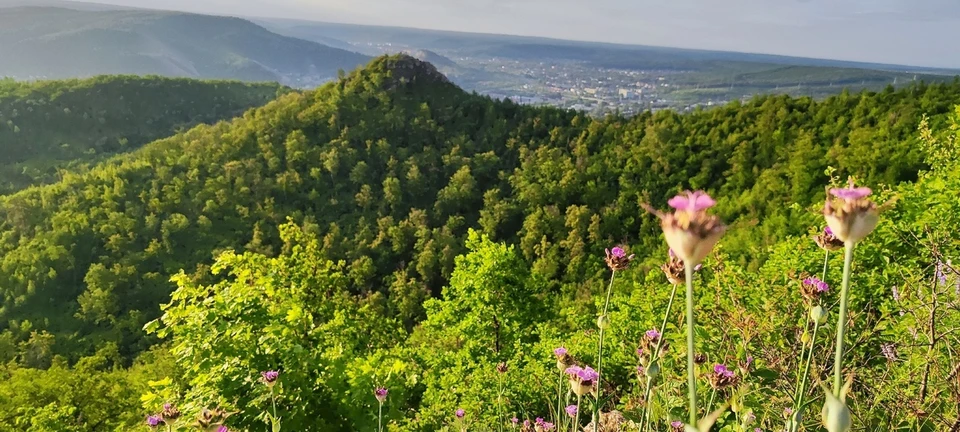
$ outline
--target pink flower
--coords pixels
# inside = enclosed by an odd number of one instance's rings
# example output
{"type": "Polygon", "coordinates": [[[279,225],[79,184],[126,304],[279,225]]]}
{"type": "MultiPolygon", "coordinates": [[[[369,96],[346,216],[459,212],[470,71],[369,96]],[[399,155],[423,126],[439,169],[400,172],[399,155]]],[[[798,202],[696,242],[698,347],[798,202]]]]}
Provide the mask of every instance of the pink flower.
{"type": "Polygon", "coordinates": [[[462,419],[465,415],[465,411],[462,409],[458,409],[455,411],[455,415],[458,419],[462,419]]]}
{"type": "Polygon", "coordinates": [[[388,394],[388,390],[383,387],[379,387],[375,389],[375,396],[377,400],[381,403],[383,403],[386,399],[388,394]]]}
{"type": "Polygon", "coordinates": [[[656,329],[652,329],[645,332],[645,336],[650,340],[654,342],[658,341],[661,336],[661,333],[656,329]]]}
{"type": "Polygon", "coordinates": [[[569,367],[563,372],[566,374],[572,377],[577,376],[583,371],[583,369],[576,365],[574,365],[569,367]]]}
{"type": "Polygon", "coordinates": [[[575,417],[578,411],[578,406],[576,405],[570,405],[565,408],[566,413],[572,418],[575,417]]]}
{"type": "Polygon", "coordinates": [[[728,369],[726,365],[722,364],[716,364],[714,367],[714,373],[719,376],[727,378],[731,378],[734,376],[734,372],[728,369]]]}
{"type": "Polygon", "coordinates": [[[592,382],[599,378],[599,374],[594,370],[588,366],[584,368],[577,372],[577,376],[583,383],[592,382]]]}
{"type": "Polygon", "coordinates": [[[678,211],[697,212],[705,210],[714,206],[716,203],[709,195],[702,191],[697,191],[693,192],[687,191],[683,193],[687,196],[682,195],[678,195],[668,201],[668,205],[678,211]]]}
{"type": "Polygon", "coordinates": [[[855,201],[869,196],[873,191],[867,187],[855,187],[852,183],[846,188],[833,188],[829,191],[831,195],[846,201],[855,201]]]}
{"type": "Polygon", "coordinates": [[[556,348],[552,351],[556,357],[561,357],[565,356],[568,352],[566,348],[561,346],[561,347],[556,348]]]}

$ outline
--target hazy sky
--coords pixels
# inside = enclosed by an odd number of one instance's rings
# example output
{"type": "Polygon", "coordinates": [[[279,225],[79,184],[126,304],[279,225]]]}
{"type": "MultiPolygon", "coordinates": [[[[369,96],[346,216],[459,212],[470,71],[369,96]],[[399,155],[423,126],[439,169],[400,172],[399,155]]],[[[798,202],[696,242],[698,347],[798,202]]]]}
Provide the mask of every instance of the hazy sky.
{"type": "Polygon", "coordinates": [[[764,53],[925,66],[960,67],[960,0],[99,0],[105,3],[209,13],[290,18],[492,33],[545,36],[558,38],[764,53]]]}

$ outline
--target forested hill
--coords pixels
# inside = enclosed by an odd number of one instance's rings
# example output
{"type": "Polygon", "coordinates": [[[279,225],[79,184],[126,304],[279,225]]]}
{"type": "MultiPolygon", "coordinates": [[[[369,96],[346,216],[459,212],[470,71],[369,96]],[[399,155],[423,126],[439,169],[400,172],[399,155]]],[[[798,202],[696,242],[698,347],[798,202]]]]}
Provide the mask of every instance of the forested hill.
{"type": "Polygon", "coordinates": [[[344,260],[354,293],[383,293],[388,298],[389,314],[412,324],[422,318],[421,301],[444,285],[469,228],[476,228],[496,239],[516,243],[537,274],[554,281],[550,288],[568,297],[595,286],[602,264],[592,259],[604,245],[627,240],[641,256],[662,250],[655,220],[642,214],[640,202],[660,202],[683,187],[702,188],[729,198],[719,210],[734,227],[725,250],[736,257],[762,258],[763,246],[789,233],[804,233],[816,215],[806,207],[822,200],[830,166],[835,176],[857,175],[866,184],[894,183],[914,178],[924,162],[915,137],[922,114],[931,114],[935,126],[960,98],[960,84],[917,85],[898,91],[839,95],[820,102],[805,98],[765,97],[686,115],[665,111],[628,118],[591,119],[575,112],[524,106],[465,93],[425,63],[407,56],[381,57],[339,81],[305,93],[290,93],[231,122],[196,128],[113,159],[81,175],[68,175],[58,183],[0,198],[0,322],[12,347],[5,355],[25,359],[29,366],[45,366],[56,352],[76,357],[106,342],[115,341],[127,356],[149,346],[140,329],[169,297],[172,273],[201,274],[216,253],[230,249],[276,254],[286,247],[279,239],[278,226],[290,218],[322,238],[321,256],[344,260]],[[736,227],[760,223],[761,229],[741,230],[736,227]],[[749,243],[757,250],[736,250],[749,243]]]}
{"type": "Polygon", "coordinates": [[[202,123],[211,123],[235,117],[247,109],[265,104],[287,90],[275,83],[250,84],[227,81],[203,81],[154,77],[105,76],[81,80],[22,82],[0,79],[0,195],[31,185],[52,182],[59,176],[58,171],[68,166],[75,170],[78,165],[114,153],[133,150],[144,144],[202,123]]]}
{"type": "Polygon", "coordinates": [[[352,69],[368,61],[369,57],[354,52],[331,47],[314,42],[278,35],[246,20],[238,18],[145,10],[79,10],[50,7],[0,8],[0,76],[11,76],[22,79],[82,77],[103,74],[150,74],[211,79],[235,79],[251,81],[277,81],[291,85],[311,85],[336,77],[339,69],[352,69]]]}

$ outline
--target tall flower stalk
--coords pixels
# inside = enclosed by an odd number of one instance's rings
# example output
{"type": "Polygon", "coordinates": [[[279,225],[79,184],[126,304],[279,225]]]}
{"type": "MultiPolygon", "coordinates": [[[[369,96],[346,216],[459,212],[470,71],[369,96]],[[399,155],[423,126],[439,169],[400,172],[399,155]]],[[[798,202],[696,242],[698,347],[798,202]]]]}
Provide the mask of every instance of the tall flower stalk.
{"type": "Polygon", "coordinates": [[[717,203],[708,195],[701,191],[692,192],[688,191],[669,200],[668,205],[674,209],[674,213],[663,213],[645,205],[646,209],[660,218],[661,226],[668,244],[684,264],[686,287],[687,361],[688,395],[689,402],[688,413],[689,425],[696,428],[698,412],[695,363],[695,325],[693,279],[693,270],[712,250],[726,229],[717,216],[709,215],[706,211],[717,203]]]}
{"type": "Polygon", "coordinates": [[[269,388],[270,392],[272,407],[272,413],[270,416],[271,430],[274,432],[279,432],[281,429],[280,421],[277,415],[276,399],[275,386],[279,377],[279,371],[270,370],[261,372],[262,381],[269,388]]]}
{"type": "Polygon", "coordinates": [[[826,201],[823,213],[827,223],[835,236],[844,243],[844,262],[833,371],[834,382],[832,398],[828,397],[823,411],[824,422],[830,432],[841,432],[849,429],[849,411],[845,404],[845,393],[842,377],[843,369],[844,339],[846,331],[851,268],[856,245],[874,230],[879,220],[880,208],[867,198],[872,192],[869,188],[855,186],[851,178],[848,187],[830,189],[829,193],[833,198],[826,201]]]}
{"type": "Polygon", "coordinates": [[[383,432],[382,421],[382,414],[384,402],[386,401],[388,394],[388,390],[383,387],[379,387],[375,389],[374,394],[378,402],[378,432],[383,432]]]}
{"type": "MultiPolygon", "coordinates": [[[[629,257],[623,247],[618,246],[605,251],[606,254],[605,261],[611,270],[611,275],[606,292],[604,304],[602,312],[597,321],[599,332],[597,359],[597,374],[602,374],[604,332],[609,323],[608,312],[612,289],[615,278],[618,271],[626,269],[629,265],[630,261],[635,257],[632,253],[629,257]]],[[[598,381],[595,395],[596,399],[594,406],[592,417],[594,425],[594,432],[598,432],[599,424],[599,411],[601,406],[600,399],[602,395],[602,387],[598,381]]]]}
{"type": "Polygon", "coordinates": [[[802,282],[802,293],[804,298],[808,303],[808,316],[805,320],[804,335],[808,335],[808,330],[812,322],[813,331],[809,341],[803,340],[799,365],[800,372],[796,392],[794,399],[795,403],[793,409],[794,415],[789,418],[787,422],[789,432],[798,432],[805,407],[805,401],[811,366],[819,329],[827,316],[819,296],[829,290],[829,285],[825,283],[829,264],[830,252],[843,248],[844,244],[833,233],[832,229],[828,225],[822,233],[813,237],[816,244],[824,250],[825,255],[822,272],[820,279],[808,278],[802,282]]]}
{"type": "Polygon", "coordinates": [[[504,362],[502,362],[497,365],[496,369],[498,373],[498,384],[497,405],[498,427],[498,431],[503,431],[504,421],[502,411],[502,397],[504,392],[503,377],[506,372],[507,372],[508,368],[507,364],[504,362]]]}

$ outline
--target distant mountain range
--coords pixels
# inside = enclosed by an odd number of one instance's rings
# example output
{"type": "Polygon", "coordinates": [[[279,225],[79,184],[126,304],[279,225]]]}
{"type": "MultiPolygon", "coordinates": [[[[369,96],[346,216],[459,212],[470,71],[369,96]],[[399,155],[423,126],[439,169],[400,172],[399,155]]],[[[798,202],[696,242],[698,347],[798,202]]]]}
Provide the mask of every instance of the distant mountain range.
{"type": "Polygon", "coordinates": [[[0,75],[24,79],[83,77],[102,74],[152,74],[183,77],[234,79],[250,81],[274,81],[297,86],[311,86],[334,77],[340,69],[350,70],[370,60],[368,56],[318,43],[276,34],[245,19],[182,13],[128,9],[122,10],[98,10],[97,5],[79,3],[81,10],[56,7],[32,7],[16,6],[21,3],[8,0],[5,4],[13,6],[0,9],[0,75]]]}

